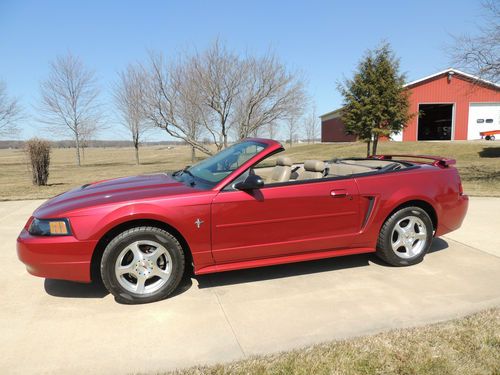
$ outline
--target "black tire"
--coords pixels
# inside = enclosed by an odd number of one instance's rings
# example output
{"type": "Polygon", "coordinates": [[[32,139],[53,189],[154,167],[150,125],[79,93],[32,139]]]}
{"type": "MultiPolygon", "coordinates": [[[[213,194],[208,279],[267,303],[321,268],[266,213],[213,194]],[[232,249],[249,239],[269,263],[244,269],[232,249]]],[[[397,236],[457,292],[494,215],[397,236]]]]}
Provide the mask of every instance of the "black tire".
{"type": "MultiPolygon", "coordinates": [[[[115,298],[117,302],[129,304],[137,304],[154,302],[167,298],[176,289],[180,282],[184,273],[185,265],[185,256],[181,245],[177,239],[170,233],[157,227],[142,226],[132,228],[121,233],[114,238],[105,248],[101,262],[100,269],[102,279],[104,284],[107,289],[115,298]],[[119,280],[114,268],[117,267],[118,257],[131,245],[141,241],[159,244],[166,251],[163,259],[169,256],[169,261],[162,262],[169,265],[169,275],[163,279],[152,276],[151,281],[159,280],[165,283],[152,292],[135,293],[123,287],[123,281],[119,280]]],[[[130,280],[134,280],[131,273],[126,275],[130,280]]],[[[131,261],[130,266],[132,265],[136,258],[131,261]]],[[[155,265],[157,266],[158,260],[155,260],[155,265]]]]}
{"type": "MultiPolygon", "coordinates": [[[[413,206],[409,206],[400,209],[387,218],[380,231],[377,244],[376,255],[383,260],[393,266],[410,266],[421,262],[431,246],[433,235],[433,226],[432,221],[426,211],[419,207],[413,206]],[[421,248],[418,253],[413,256],[409,256],[404,250],[404,246],[401,246],[402,252],[393,250],[394,235],[399,236],[399,233],[394,233],[396,229],[396,225],[403,219],[408,217],[414,217],[418,218],[425,228],[425,234],[422,230],[421,236],[425,238],[425,242],[421,244],[421,248]]],[[[415,244],[418,244],[415,239],[415,244]]]]}

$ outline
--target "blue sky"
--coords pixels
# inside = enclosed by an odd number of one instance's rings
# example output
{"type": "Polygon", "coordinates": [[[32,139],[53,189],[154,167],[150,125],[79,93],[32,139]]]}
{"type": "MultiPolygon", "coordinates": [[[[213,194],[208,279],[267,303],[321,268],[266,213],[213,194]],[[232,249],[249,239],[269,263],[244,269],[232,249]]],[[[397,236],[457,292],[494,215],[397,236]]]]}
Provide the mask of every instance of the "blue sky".
{"type": "MultiPolygon", "coordinates": [[[[19,97],[30,118],[24,122],[23,139],[36,134],[48,137],[37,125],[34,108],[39,96],[39,82],[47,76],[49,62],[57,56],[69,51],[81,57],[88,66],[96,71],[103,92],[102,99],[109,107],[108,121],[114,122],[109,94],[109,89],[118,72],[130,62],[145,60],[149,49],[162,51],[166,56],[174,56],[180,51],[193,48],[201,50],[218,37],[225,41],[229,48],[245,53],[262,54],[271,47],[290,68],[300,70],[308,80],[308,91],[320,114],[340,106],[341,99],[336,89],[336,82],[351,73],[366,49],[375,47],[383,40],[390,42],[401,61],[401,67],[410,81],[444,69],[451,65],[444,49],[453,34],[474,32],[480,19],[481,11],[480,1],[464,0],[440,1],[259,1],[124,1],[98,0],[80,1],[42,1],[0,0],[0,78],[6,82],[10,93],[19,97]]],[[[126,138],[126,133],[107,130],[100,138],[126,138]]]]}

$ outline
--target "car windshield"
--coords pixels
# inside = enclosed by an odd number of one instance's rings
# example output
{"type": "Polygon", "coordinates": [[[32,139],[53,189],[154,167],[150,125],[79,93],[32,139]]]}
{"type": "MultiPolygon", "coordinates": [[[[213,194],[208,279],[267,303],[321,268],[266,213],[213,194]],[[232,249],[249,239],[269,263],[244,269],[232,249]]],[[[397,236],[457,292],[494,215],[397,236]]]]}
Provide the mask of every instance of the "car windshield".
{"type": "Polygon", "coordinates": [[[205,185],[214,186],[247,161],[262,151],[266,146],[265,144],[254,141],[242,141],[244,142],[237,143],[227,148],[213,156],[206,159],[190,167],[184,171],[184,174],[188,174],[194,180],[195,184],[200,183],[205,185]]]}

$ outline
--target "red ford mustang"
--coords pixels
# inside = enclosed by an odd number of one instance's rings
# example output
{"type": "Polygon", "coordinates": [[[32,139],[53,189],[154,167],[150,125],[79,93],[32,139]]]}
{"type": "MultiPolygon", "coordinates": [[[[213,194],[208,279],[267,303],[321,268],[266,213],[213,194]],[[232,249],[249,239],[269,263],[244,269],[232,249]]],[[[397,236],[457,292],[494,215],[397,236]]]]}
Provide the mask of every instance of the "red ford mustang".
{"type": "Polygon", "coordinates": [[[17,241],[18,256],[31,274],[43,277],[88,282],[101,276],[106,288],[122,303],[142,303],[164,299],[176,289],[186,268],[192,264],[195,274],[201,274],[354,254],[374,252],[392,266],[404,266],[420,263],[430,246],[433,238],[459,228],[467,211],[468,197],[463,194],[460,178],[452,159],[426,156],[378,156],[366,159],[307,160],[296,164],[288,157],[274,155],[284,150],[277,141],[262,139],[246,139],[197,164],[171,174],[158,174],[115,179],[84,185],[48,200],[28,220],[17,241]]]}

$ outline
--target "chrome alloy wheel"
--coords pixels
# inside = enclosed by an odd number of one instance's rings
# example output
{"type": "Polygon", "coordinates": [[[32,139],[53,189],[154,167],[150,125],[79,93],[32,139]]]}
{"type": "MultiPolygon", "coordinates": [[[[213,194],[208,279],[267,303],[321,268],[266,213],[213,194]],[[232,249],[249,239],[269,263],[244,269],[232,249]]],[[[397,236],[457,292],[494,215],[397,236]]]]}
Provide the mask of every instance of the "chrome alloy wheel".
{"type": "Polygon", "coordinates": [[[128,291],[137,294],[145,294],[154,293],[164,286],[170,277],[172,268],[172,259],[166,248],[158,242],[146,240],[140,240],[132,243],[125,247],[120,253],[115,264],[115,275],[120,285],[128,291]]]}
{"type": "Polygon", "coordinates": [[[427,233],[425,224],[419,217],[413,216],[406,216],[397,222],[393,230],[391,237],[391,244],[393,252],[399,257],[405,259],[416,257],[425,249],[427,240],[427,233]]]}

